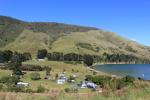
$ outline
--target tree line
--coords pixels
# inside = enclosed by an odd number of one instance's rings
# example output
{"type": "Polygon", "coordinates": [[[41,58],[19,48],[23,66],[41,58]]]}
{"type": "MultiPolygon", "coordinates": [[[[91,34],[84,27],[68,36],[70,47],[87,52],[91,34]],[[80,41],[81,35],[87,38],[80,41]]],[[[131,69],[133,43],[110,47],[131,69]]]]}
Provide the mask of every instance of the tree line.
{"type": "MultiPolygon", "coordinates": [[[[65,54],[61,52],[56,52],[48,53],[46,49],[41,49],[43,50],[38,50],[37,57],[38,59],[42,59],[46,58],[50,61],[83,61],[89,63],[96,62],[105,63],[150,63],[150,60],[142,58],[140,58],[134,55],[130,54],[131,55],[127,54],[112,54],[104,53],[101,55],[94,55],[84,54],[84,55],[73,53],[69,53],[65,54]]],[[[89,65],[91,64],[87,64],[89,65]]]]}
{"type": "Polygon", "coordinates": [[[95,62],[108,63],[125,63],[129,64],[132,63],[130,64],[135,63],[140,63],[144,64],[145,63],[149,64],[150,62],[150,60],[145,58],[140,58],[134,55],[130,54],[131,55],[121,54],[110,54],[104,53],[104,54],[99,56],[95,55],[93,57],[95,62]]]}
{"type": "Polygon", "coordinates": [[[0,51],[0,63],[7,63],[12,60],[13,60],[14,56],[17,56],[18,57],[18,61],[19,60],[22,62],[27,60],[31,60],[32,59],[31,54],[26,52],[27,53],[23,53],[13,52],[9,50],[3,50],[5,51],[0,51]]]}
{"type": "MultiPolygon", "coordinates": [[[[94,62],[97,63],[95,62],[106,63],[150,63],[150,60],[142,58],[136,57],[135,55],[117,54],[112,54],[104,53],[101,55],[94,55],[84,54],[84,55],[73,53],[69,53],[65,54],[61,52],[51,52],[51,53],[46,50],[47,49],[41,49],[43,50],[38,50],[37,55],[37,59],[42,59],[46,58],[50,61],[85,61],[90,63],[94,62]]],[[[13,56],[17,56],[20,61],[22,62],[27,60],[31,60],[32,58],[31,54],[27,52],[23,53],[13,52],[9,50],[3,50],[5,51],[0,51],[0,63],[7,63],[12,60],[13,56]]]]}

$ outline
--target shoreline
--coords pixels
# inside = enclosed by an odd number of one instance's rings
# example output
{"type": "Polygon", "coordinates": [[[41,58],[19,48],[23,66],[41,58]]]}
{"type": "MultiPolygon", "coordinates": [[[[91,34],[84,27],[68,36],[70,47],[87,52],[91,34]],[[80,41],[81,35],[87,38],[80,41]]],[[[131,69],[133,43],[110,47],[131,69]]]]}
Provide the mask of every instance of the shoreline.
{"type": "Polygon", "coordinates": [[[100,75],[104,75],[111,76],[113,75],[100,71],[93,68],[92,67],[94,66],[88,67],[87,65],[87,69],[91,71],[94,71],[100,74],[100,75]]]}
{"type": "MultiPolygon", "coordinates": [[[[95,65],[106,65],[104,63],[101,63],[93,65],[90,67],[87,66],[87,69],[91,70],[89,71],[94,71],[100,74],[101,75],[106,75],[111,77],[122,78],[123,76],[112,74],[108,73],[98,70],[94,69],[95,65]]],[[[109,64],[116,64],[114,63],[106,63],[109,64]]],[[[122,64],[121,62],[120,64],[122,64]]]]}
{"type": "Polygon", "coordinates": [[[118,75],[112,74],[111,74],[104,72],[91,68],[93,67],[88,67],[87,66],[88,70],[97,72],[98,73],[101,75],[104,75],[112,77],[121,78],[123,77],[118,75]]]}
{"type": "Polygon", "coordinates": [[[105,63],[95,63],[91,66],[99,65],[112,64],[112,65],[115,64],[113,65],[118,64],[118,65],[121,64],[150,64],[148,63],[134,63],[136,62],[132,63],[123,63],[125,62],[117,63],[107,62],[105,63]]]}

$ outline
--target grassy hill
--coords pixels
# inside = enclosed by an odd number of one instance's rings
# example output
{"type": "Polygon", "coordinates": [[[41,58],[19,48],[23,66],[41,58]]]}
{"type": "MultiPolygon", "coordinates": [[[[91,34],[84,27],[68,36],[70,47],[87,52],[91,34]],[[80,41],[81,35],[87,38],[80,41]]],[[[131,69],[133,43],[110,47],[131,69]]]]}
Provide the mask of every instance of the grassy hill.
{"type": "Polygon", "coordinates": [[[0,16],[0,48],[1,50],[8,49],[15,51],[24,52],[30,52],[34,54],[38,51],[36,50],[44,48],[46,49],[50,52],[57,51],[67,53],[72,52],[82,54],[93,54],[100,55],[104,53],[104,52],[112,54],[115,53],[131,54],[140,57],[148,59],[150,58],[150,48],[142,45],[130,40],[124,38],[120,36],[113,32],[110,32],[103,30],[91,27],[87,27],[74,25],[70,25],[61,23],[47,22],[27,22],[4,16],[0,16]]]}

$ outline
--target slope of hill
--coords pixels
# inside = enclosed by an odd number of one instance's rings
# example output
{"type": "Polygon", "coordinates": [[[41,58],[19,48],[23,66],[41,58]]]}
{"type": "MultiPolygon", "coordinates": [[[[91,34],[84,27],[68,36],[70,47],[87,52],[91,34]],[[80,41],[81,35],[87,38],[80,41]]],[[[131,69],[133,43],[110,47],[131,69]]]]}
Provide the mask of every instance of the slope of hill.
{"type": "Polygon", "coordinates": [[[13,18],[4,16],[0,16],[0,48],[1,50],[8,49],[15,51],[24,52],[30,52],[34,54],[38,51],[36,50],[44,48],[46,49],[50,52],[57,51],[66,53],[71,52],[73,52],[81,54],[93,54],[100,55],[104,53],[104,52],[112,54],[114,53],[118,54],[119,53],[131,55],[130,54],[140,57],[148,59],[150,58],[150,48],[146,46],[144,46],[135,42],[124,38],[120,36],[115,33],[106,31],[99,29],[91,27],[85,27],[81,26],[58,23],[31,22],[27,22],[18,20],[13,18]]]}

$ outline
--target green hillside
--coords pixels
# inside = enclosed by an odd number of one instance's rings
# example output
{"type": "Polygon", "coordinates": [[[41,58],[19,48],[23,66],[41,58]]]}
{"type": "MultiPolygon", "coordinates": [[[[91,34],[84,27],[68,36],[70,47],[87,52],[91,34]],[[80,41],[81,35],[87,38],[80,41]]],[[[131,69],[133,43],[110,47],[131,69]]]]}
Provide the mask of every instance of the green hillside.
{"type": "Polygon", "coordinates": [[[47,22],[27,22],[4,16],[0,16],[0,48],[1,50],[8,49],[15,51],[24,52],[30,52],[34,54],[38,51],[36,50],[44,48],[46,49],[50,52],[54,52],[55,51],[67,53],[72,52],[82,54],[91,54],[100,55],[104,53],[105,52],[111,54],[126,54],[130,55],[130,54],[143,58],[149,59],[150,57],[150,48],[142,45],[130,40],[124,38],[120,36],[115,33],[106,31],[99,29],[91,27],[86,27],[74,25],[70,25],[61,23],[57,23],[51,22],[53,23],[47,22]]]}

